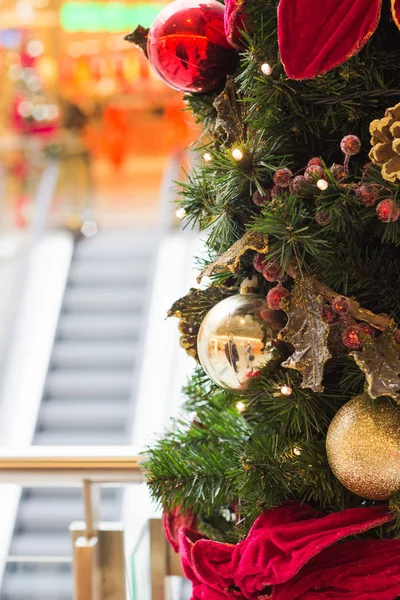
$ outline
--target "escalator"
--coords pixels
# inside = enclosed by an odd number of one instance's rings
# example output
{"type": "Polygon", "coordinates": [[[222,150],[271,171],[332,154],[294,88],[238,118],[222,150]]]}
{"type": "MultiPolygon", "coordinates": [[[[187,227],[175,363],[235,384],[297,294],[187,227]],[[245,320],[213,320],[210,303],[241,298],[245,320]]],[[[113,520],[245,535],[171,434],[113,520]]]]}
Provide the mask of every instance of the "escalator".
{"type": "MultiPolygon", "coordinates": [[[[156,247],[154,231],[117,230],[100,232],[95,238],[78,240],[75,246],[41,404],[33,444],[38,445],[121,445],[130,443],[136,391],[138,385],[147,312],[156,247]]],[[[1,592],[0,600],[72,600],[71,558],[72,550],[68,529],[70,522],[83,519],[83,505],[80,488],[24,488],[22,493],[1,592]]],[[[119,521],[122,491],[117,488],[102,488],[101,520],[119,521]]]]}

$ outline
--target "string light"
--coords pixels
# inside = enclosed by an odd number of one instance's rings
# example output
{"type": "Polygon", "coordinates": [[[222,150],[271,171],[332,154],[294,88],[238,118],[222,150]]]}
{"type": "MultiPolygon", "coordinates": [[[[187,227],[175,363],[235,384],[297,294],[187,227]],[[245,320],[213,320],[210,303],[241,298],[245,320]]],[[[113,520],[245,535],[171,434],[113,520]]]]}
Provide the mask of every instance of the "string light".
{"type": "Polygon", "coordinates": [[[284,396],[289,396],[293,393],[293,389],[289,386],[287,385],[283,385],[280,389],[281,394],[286,395],[284,396]]]}
{"type": "Polygon", "coordinates": [[[263,63],[261,66],[261,70],[263,74],[268,76],[272,74],[272,67],[267,63],[263,63]]]}
{"type": "Polygon", "coordinates": [[[232,157],[237,161],[241,161],[243,158],[243,152],[238,148],[236,148],[232,150],[232,157]]]}
{"type": "Polygon", "coordinates": [[[175,215],[176,213],[176,217],[181,220],[182,219],[186,216],[186,210],[182,207],[181,207],[177,209],[175,215]]]}
{"type": "Polygon", "coordinates": [[[301,449],[297,446],[296,445],[293,449],[293,453],[297,456],[301,455],[301,449]]]}
{"type": "Polygon", "coordinates": [[[236,403],[236,408],[240,413],[244,411],[246,407],[245,403],[241,401],[240,401],[236,403]]]}
{"type": "Polygon", "coordinates": [[[211,162],[212,160],[212,156],[209,152],[205,152],[203,156],[203,160],[206,162],[211,162]]]}
{"type": "Polygon", "coordinates": [[[318,188],[322,191],[323,191],[327,190],[329,185],[327,181],[323,179],[319,179],[316,184],[318,188]]]}

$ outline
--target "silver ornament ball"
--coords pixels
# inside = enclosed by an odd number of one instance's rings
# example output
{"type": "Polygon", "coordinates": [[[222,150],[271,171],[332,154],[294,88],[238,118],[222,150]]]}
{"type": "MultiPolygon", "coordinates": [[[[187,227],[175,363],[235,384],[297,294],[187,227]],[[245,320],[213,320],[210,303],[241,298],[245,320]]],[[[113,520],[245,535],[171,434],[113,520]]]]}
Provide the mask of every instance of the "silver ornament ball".
{"type": "Polygon", "coordinates": [[[265,297],[254,293],[245,293],[232,296],[221,301],[210,310],[204,319],[199,330],[197,346],[198,354],[202,366],[208,375],[216,384],[225,389],[234,390],[243,388],[251,377],[257,374],[260,369],[273,358],[274,350],[272,344],[281,326],[279,311],[272,311],[268,309],[265,297]],[[263,319],[261,315],[268,314],[268,320],[263,319]]]}

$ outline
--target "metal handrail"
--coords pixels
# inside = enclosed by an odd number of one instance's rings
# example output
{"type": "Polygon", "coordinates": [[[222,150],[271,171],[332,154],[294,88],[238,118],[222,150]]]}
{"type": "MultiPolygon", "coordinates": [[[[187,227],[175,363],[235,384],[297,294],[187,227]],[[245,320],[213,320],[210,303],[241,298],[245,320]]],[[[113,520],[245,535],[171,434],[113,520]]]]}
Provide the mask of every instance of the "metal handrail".
{"type": "Polygon", "coordinates": [[[140,483],[144,481],[144,477],[140,464],[143,459],[134,454],[129,446],[98,447],[34,446],[22,449],[11,449],[4,447],[0,448],[0,483],[13,483],[24,486],[36,485],[40,486],[81,485],[84,479],[96,483],[140,483]]]}

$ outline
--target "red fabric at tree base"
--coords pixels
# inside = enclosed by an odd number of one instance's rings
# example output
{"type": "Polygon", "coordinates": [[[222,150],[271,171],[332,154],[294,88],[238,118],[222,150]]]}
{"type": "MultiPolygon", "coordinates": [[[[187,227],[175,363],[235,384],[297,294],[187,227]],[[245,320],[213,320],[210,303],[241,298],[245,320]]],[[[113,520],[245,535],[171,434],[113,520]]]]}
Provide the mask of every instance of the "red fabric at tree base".
{"type": "Polygon", "coordinates": [[[182,527],[179,537],[179,549],[185,575],[193,584],[192,600],[337,600],[355,598],[362,600],[394,600],[400,593],[400,540],[370,540],[336,543],[345,538],[380,525],[392,519],[385,505],[377,507],[350,509],[324,516],[308,506],[295,502],[291,502],[265,513],[258,518],[245,540],[235,546],[206,539],[197,532],[182,527]]]}

